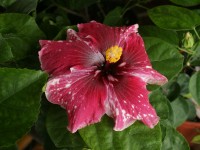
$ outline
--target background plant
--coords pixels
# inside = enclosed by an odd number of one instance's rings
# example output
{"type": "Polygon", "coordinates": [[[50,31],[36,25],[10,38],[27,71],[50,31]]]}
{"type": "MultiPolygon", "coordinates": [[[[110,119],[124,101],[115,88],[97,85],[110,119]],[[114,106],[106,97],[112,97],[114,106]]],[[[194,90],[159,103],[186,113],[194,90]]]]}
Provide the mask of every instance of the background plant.
{"type": "Polygon", "coordinates": [[[45,149],[50,150],[77,150],[84,149],[107,150],[126,150],[134,148],[136,150],[163,149],[161,150],[176,149],[186,150],[190,148],[184,138],[176,131],[176,127],[188,119],[192,120],[196,119],[196,115],[195,106],[200,105],[200,74],[199,70],[200,62],[200,19],[198,5],[200,4],[200,0],[173,0],[162,2],[154,0],[48,0],[1,0],[0,5],[0,97],[0,149],[4,150],[12,150],[16,149],[15,142],[25,134],[31,133],[39,143],[43,144],[45,149]],[[140,25],[139,32],[142,36],[145,42],[145,46],[153,67],[168,78],[169,82],[162,87],[152,86],[147,86],[151,93],[149,96],[151,103],[155,108],[160,118],[160,122],[154,129],[150,129],[141,123],[137,122],[122,132],[116,132],[112,130],[113,124],[112,120],[108,117],[104,116],[101,122],[87,127],[74,134],[72,134],[66,130],[67,122],[67,117],[65,111],[58,106],[48,103],[43,94],[42,96],[42,89],[48,79],[47,74],[41,71],[38,58],[39,42],[40,39],[48,39],[53,40],[66,39],[66,29],[71,28],[76,29],[76,24],[90,21],[95,20],[111,26],[117,26],[130,25],[136,23],[140,25]]]}

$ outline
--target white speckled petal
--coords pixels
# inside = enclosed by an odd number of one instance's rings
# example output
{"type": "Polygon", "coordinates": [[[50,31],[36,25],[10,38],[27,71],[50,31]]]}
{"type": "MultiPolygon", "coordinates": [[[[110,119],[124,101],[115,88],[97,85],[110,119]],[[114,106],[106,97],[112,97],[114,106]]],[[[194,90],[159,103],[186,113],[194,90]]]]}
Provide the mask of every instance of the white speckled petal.
{"type": "Polygon", "coordinates": [[[86,126],[94,123],[99,122],[103,114],[105,114],[104,106],[104,102],[106,98],[106,89],[103,82],[100,82],[98,75],[94,77],[94,71],[95,73],[94,67],[87,69],[82,69],[77,67],[75,68],[71,68],[71,73],[58,76],[53,78],[48,81],[46,89],[46,95],[48,100],[53,103],[56,104],[60,105],[66,109],[68,116],[69,122],[68,129],[73,133],[77,131],[77,130],[86,126]]]}
{"type": "Polygon", "coordinates": [[[166,77],[159,73],[155,70],[153,69],[147,54],[145,49],[144,44],[142,37],[138,34],[133,34],[127,38],[126,43],[123,48],[123,54],[121,60],[122,62],[126,62],[126,64],[122,69],[125,74],[133,76],[136,76],[140,78],[145,82],[151,84],[155,84],[162,85],[166,83],[168,81],[166,77]]]}
{"type": "MultiPolygon", "coordinates": [[[[90,67],[94,65],[100,65],[104,61],[104,57],[103,56],[98,50],[94,49],[94,46],[86,41],[85,41],[81,39],[79,40],[75,40],[71,43],[70,40],[60,41],[52,41],[42,40],[40,41],[41,49],[39,52],[39,59],[41,63],[41,68],[47,72],[51,75],[55,76],[59,75],[64,74],[69,71],[70,68],[77,65],[81,65],[84,67],[90,67]]],[[[78,36],[74,33],[77,37],[75,38],[78,38],[78,36]]]]}
{"type": "Polygon", "coordinates": [[[92,22],[82,24],[78,24],[78,28],[79,30],[78,35],[85,40],[86,39],[92,43],[92,45],[94,45],[103,53],[109,48],[112,46],[117,45],[121,47],[123,46],[126,39],[132,34],[136,34],[138,30],[138,24],[133,25],[126,27],[111,27],[94,21],[90,21],[92,22]]]}
{"type": "Polygon", "coordinates": [[[153,108],[149,102],[148,97],[148,92],[146,88],[146,84],[140,78],[136,77],[127,76],[120,79],[119,78],[119,82],[114,82],[108,86],[108,98],[106,101],[105,107],[106,113],[107,114],[115,119],[115,125],[114,130],[119,131],[120,131],[126,128],[132,124],[137,120],[140,120],[145,124],[151,128],[152,128],[158,123],[159,119],[154,108],[153,108]]]}

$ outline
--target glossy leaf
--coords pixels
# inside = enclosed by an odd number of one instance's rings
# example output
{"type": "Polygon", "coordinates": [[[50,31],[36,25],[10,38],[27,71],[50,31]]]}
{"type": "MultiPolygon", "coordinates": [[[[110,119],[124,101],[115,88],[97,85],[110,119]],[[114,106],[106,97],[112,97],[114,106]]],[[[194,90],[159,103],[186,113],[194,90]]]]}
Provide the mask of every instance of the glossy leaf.
{"type": "Polygon", "coordinates": [[[177,46],[179,43],[179,41],[177,33],[174,31],[173,31],[162,29],[158,27],[150,25],[145,25],[147,26],[140,26],[139,29],[139,33],[140,33],[142,37],[155,37],[160,39],[170,44],[175,45],[177,46]]]}
{"type": "MultiPolygon", "coordinates": [[[[163,101],[164,99],[165,98],[166,104],[167,102],[168,109],[169,110],[164,113],[167,113],[168,117],[165,119],[161,119],[160,124],[161,122],[161,128],[162,130],[165,129],[163,126],[167,126],[168,127],[173,128],[174,122],[174,113],[171,105],[169,101],[169,99],[168,101],[166,97],[164,97],[163,96],[163,101]]],[[[164,138],[165,133],[166,132],[162,132],[164,138]]]]}
{"type": "Polygon", "coordinates": [[[183,123],[188,117],[189,109],[189,105],[183,97],[180,97],[178,98],[172,102],[171,103],[172,108],[174,113],[174,127],[177,127],[183,123]]]}
{"type": "Polygon", "coordinates": [[[15,2],[7,8],[7,12],[12,12],[23,13],[28,14],[34,11],[36,11],[36,7],[37,7],[38,0],[18,0],[15,2]]]}
{"type": "Polygon", "coordinates": [[[137,122],[135,123],[130,127],[126,129],[121,132],[114,131],[113,128],[114,124],[112,119],[106,116],[104,116],[101,122],[87,127],[80,130],[79,131],[83,139],[91,149],[100,150],[130,150],[134,147],[135,150],[148,150],[150,149],[159,150],[161,146],[161,133],[160,126],[158,125],[152,129],[149,128],[141,123],[137,122]]]}
{"type": "Polygon", "coordinates": [[[1,122],[0,127],[0,132],[2,136],[0,138],[0,146],[6,146],[13,145],[17,139],[18,139],[29,130],[32,125],[37,118],[39,111],[40,101],[40,97],[42,92],[42,88],[47,77],[44,73],[40,71],[36,71],[25,69],[15,69],[1,68],[0,71],[0,118],[1,122]]]}
{"type": "Polygon", "coordinates": [[[116,8],[112,10],[106,15],[104,20],[103,23],[110,26],[118,26],[122,25],[123,19],[122,12],[122,8],[120,7],[116,7],[116,8]]]}
{"type": "Polygon", "coordinates": [[[7,61],[13,58],[13,54],[12,53],[11,48],[4,38],[2,36],[0,32],[0,63],[6,62],[7,61]]]}
{"type": "MultiPolygon", "coordinates": [[[[46,121],[48,110],[48,108],[50,108],[52,104],[47,101],[44,95],[42,97],[40,111],[40,115],[39,113],[38,118],[34,126],[34,130],[36,131],[38,140],[39,141],[42,143],[44,150],[64,150],[64,148],[56,148],[55,144],[54,144],[49,136],[49,135],[47,131],[46,125],[46,121]]],[[[69,150],[68,148],[67,150],[69,150]]]]}
{"type": "Polygon", "coordinates": [[[195,52],[192,56],[189,62],[192,66],[200,66],[200,42],[198,42],[194,50],[195,52]]]}
{"type": "Polygon", "coordinates": [[[200,25],[200,17],[197,13],[193,11],[188,9],[175,6],[165,5],[161,6],[155,7],[148,11],[149,16],[154,23],[158,26],[165,29],[180,30],[186,30],[193,29],[197,26],[200,25]]]}
{"type": "Polygon", "coordinates": [[[33,18],[27,15],[21,14],[14,14],[10,13],[8,14],[4,13],[6,14],[0,14],[0,41],[3,41],[3,46],[0,47],[4,48],[0,50],[2,52],[0,56],[0,62],[15,60],[15,61],[20,59],[26,56],[34,51],[38,45],[38,40],[42,38],[43,34],[38,27],[33,18]],[[1,58],[4,57],[3,59],[1,58]]]}
{"type": "Polygon", "coordinates": [[[192,95],[192,96],[196,102],[200,105],[200,91],[199,93],[200,89],[200,71],[199,71],[192,75],[191,79],[190,77],[189,88],[190,92],[192,95]]]}
{"type": "Polygon", "coordinates": [[[166,97],[163,95],[160,89],[156,89],[158,90],[155,90],[149,94],[149,98],[152,105],[156,110],[158,116],[160,117],[161,121],[167,119],[168,119],[169,115],[169,111],[166,97]]]}
{"type": "Polygon", "coordinates": [[[192,6],[199,5],[200,4],[200,0],[169,0],[175,4],[183,6],[192,6]]]}
{"type": "Polygon", "coordinates": [[[179,133],[178,134],[178,130],[177,132],[176,129],[169,127],[165,127],[163,125],[163,128],[165,128],[165,136],[162,146],[161,150],[188,150],[190,149],[188,144],[184,137],[179,133]]]}
{"type": "Polygon", "coordinates": [[[0,6],[7,7],[14,3],[15,2],[17,1],[15,0],[1,0],[0,2],[0,6]]]}
{"type": "Polygon", "coordinates": [[[196,118],[197,117],[196,110],[194,103],[189,99],[188,99],[185,101],[189,104],[187,104],[189,107],[189,111],[187,115],[187,120],[191,120],[192,121],[193,119],[193,122],[196,118]]]}
{"type": "Polygon", "coordinates": [[[53,105],[53,103],[48,110],[47,112],[46,125],[47,131],[51,139],[57,148],[72,148],[73,150],[77,149],[78,150],[87,146],[85,144],[84,142],[80,136],[78,132],[73,134],[67,130],[67,124],[68,124],[66,112],[64,109],[57,105],[53,105]]]}
{"type": "Polygon", "coordinates": [[[162,90],[163,92],[170,101],[172,101],[176,99],[180,94],[180,89],[181,89],[178,83],[173,80],[170,80],[170,81],[163,86],[162,85],[162,90]]]}
{"type": "MultiPolygon", "coordinates": [[[[146,150],[153,149],[155,150],[160,149],[161,139],[161,133],[159,125],[157,125],[154,129],[150,129],[146,126],[143,124],[139,122],[134,123],[134,124],[121,132],[117,132],[113,130],[114,123],[112,119],[106,116],[104,116],[101,122],[87,127],[80,130],[79,132],[83,138],[84,140],[91,149],[100,150],[132,150],[133,146],[135,150],[146,150]]],[[[168,118],[168,108],[165,97],[163,95],[158,89],[150,94],[150,99],[151,103],[156,110],[161,120],[164,120],[168,118]]]]}
{"type": "Polygon", "coordinates": [[[179,85],[181,89],[180,88],[181,91],[180,92],[182,95],[190,93],[189,92],[189,84],[190,76],[185,73],[181,73],[178,75],[177,82],[179,85]]]}
{"type": "Polygon", "coordinates": [[[183,66],[182,67],[183,61],[183,57],[174,46],[165,42],[164,41],[157,38],[151,37],[145,37],[144,39],[147,52],[152,64],[154,69],[158,71],[169,79],[170,79],[175,75],[178,73],[179,73],[183,66]]]}

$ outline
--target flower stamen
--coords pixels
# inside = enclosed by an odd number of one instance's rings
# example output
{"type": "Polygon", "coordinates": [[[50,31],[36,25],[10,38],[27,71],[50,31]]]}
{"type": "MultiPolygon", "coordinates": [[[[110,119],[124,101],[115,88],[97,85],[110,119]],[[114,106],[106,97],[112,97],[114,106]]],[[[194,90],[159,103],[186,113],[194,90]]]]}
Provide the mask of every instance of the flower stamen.
{"type": "Polygon", "coordinates": [[[114,46],[113,46],[106,50],[106,61],[110,62],[108,63],[113,63],[117,62],[120,58],[122,54],[122,48],[116,45],[114,46]]]}

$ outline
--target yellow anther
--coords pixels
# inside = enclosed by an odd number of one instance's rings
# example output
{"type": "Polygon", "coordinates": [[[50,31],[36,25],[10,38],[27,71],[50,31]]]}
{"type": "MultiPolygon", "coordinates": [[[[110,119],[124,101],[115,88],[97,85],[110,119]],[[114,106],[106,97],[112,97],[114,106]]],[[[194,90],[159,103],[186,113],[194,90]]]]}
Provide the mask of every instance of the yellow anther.
{"type": "Polygon", "coordinates": [[[114,46],[110,47],[110,48],[106,50],[106,61],[110,62],[108,63],[113,63],[117,62],[120,58],[122,54],[122,48],[118,46],[114,46]]]}

